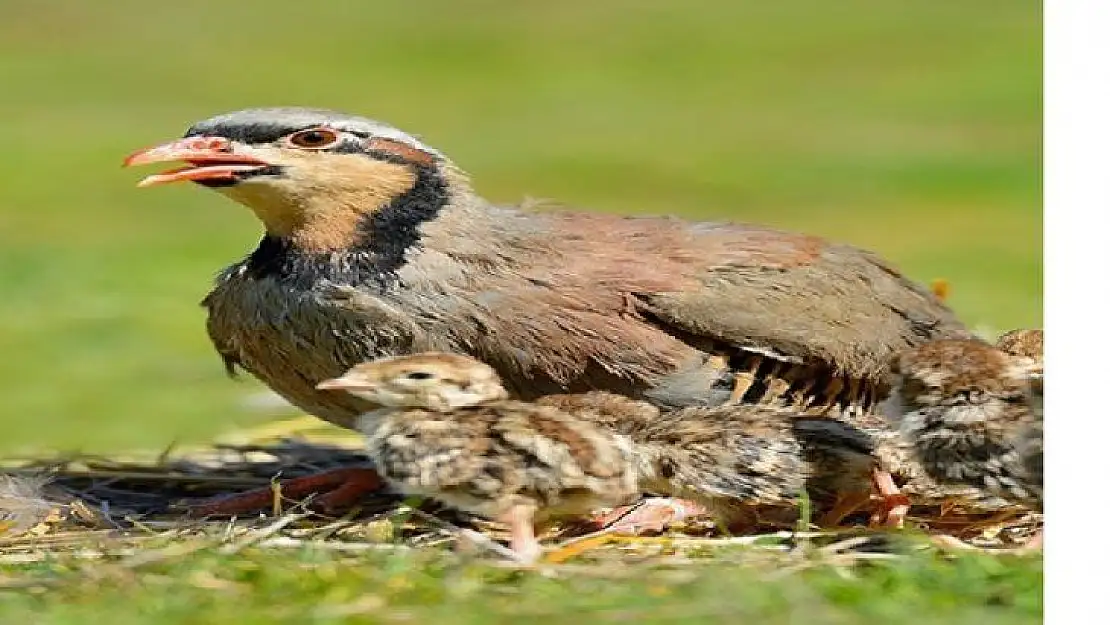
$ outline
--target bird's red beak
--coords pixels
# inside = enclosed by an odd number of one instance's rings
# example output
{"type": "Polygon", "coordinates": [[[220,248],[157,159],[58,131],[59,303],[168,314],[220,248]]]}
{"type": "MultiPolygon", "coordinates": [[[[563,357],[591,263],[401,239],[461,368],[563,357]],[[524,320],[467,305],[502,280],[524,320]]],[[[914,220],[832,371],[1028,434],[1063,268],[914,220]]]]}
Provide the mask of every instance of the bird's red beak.
{"type": "Polygon", "coordinates": [[[223,180],[236,180],[236,174],[269,166],[272,164],[253,156],[235,152],[231,141],[222,137],[205,137],[197,136],[183,139],[141,150],[130,155],[123,162],[124,167],[156,163],[179,161],[188,162],[189,166],[170,170],[149,176],[140,181],[137,186],[145,187],[182,181],[223,180]]]}

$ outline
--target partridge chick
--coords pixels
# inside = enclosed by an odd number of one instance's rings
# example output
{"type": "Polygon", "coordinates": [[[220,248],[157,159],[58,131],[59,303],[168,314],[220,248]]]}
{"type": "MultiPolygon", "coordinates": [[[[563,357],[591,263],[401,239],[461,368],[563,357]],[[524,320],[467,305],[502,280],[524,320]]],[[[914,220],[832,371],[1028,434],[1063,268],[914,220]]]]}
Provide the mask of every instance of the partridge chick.
{"type": "MultiPolygon", "coordinates": [[[[777,510],[792,514],[805,490],[820,508],[863,497],[855,506],[868,502],[875,493],[882,499],[888,513],[897,514],[905,503],[884,468],[871,435],[842,420],[801,414],[788,408],[732,404],[661,411],[649,403],[603,392],[546,396],[536,400],[539,404],[555,406],[580,418],[629,436],[634,442],[638,482],[644,491],[687,501],[648,500],[648,505],[621,519],[610,529],[633,531],[635,527],[660,526],[662,520],[675,520],[676,511],[703,511],[714,517],[718,523],[733,530],[750,528],[759,523],[760,511],[777,510]]],[[[830,512],[833,525],[844,515],[830,512]]]]}
{"type": "Polygon", "coordinates": [[[928,475],[941,484],[966,485],[1038,511],[1042,510],[1042,484],[1043,414],[1034,401],[1032,378],[1035,374],[1029,358],[1011,356],[1000,349],[978,340],[940,340],[909,350],[897,358],[892,367],[894,386],[885,409],[928,475]]]}
{"type": "MultiPolygon", "coordinates": [[[[794,510],[802,491],[817,485],[817,497],[831,495],[815,477],[842,473],[866,484],[878,467],[870,438],[841,422],[765,406],[730,405],[662,411],[647,402],[604,392],[545,396],[531,403],[509,400],[494,369],[465,356],[439,352],[383,359],[359,365],[340,378],[319,383],[319,388],[347,390],[390,407],[365,414],[360,429],[370,433],[370,453],[380,473],[400,491],[432,496],[461,509],[506,521],[500,502],[522,488],[557,493],[557,488],[485,475],[498,466],[503,476],[540,474],[566,481],[548,465],[531,467],[532,458],[500,441],[510,432],[509,441],[544,441],[559,431],[536,423],[537,418],[556,418],[585,442],[567,446],[570,459],[580,449],[576,466],[589,467],[588,458],[604,459],[605,444],[626,452],[631,439],[632,475],[610,476],[629,490],[609,489],[615,500],[627,500],[641,491],[689,500],[678,507],[704,510],[726,527],[749,526],[758,521],[757,509],[794,510]],[[456,462],[476,463],[471,470],[482,482],[509,494],[485,493],[480,500],[455,498],[455,486],[448,495],[437,494],[445,482],[430,487],[404,481],[436,473],[423,465],[435,462],[429,448],[466,448],[466,457],[456,462]],[[397,432],[424,442],[401,446],[397,432]],[[826,449],[838,451],[831,459],[819,453],[826,449]],[[446,431],[442,423],[462,423],[446,431]]],[[[591,486],[583,496],[568,503],[548,494],[532,505],[540,518],[571,517],[608,504],[591,486]]],[[[478,480],[453,465],[442,464],[447,472],[463,480],[478,480]]],[[[599,475],[573,468],[573,477],[599,475]]],[[[833,479],[828,488],[835,489],[841,482],[833,479]]],[[[535,539],[521,536],[526,545],[535,539]]],[[[556,440],[570,441],[566,433],[556,440]]]]}
{"type": "Polygon", "coordinates": [[[752,529],[761,522],[761,512],[771,508],[793,517],[811,472],[802,445],[792,432],[790,418],[771,408],[748,406],[722,406],[711,408],[691,408],[669,411],[629,432],[635,444],[638,478],[643,490],[693,501],[706,510],[722,526],[734,531],[752,529]]]}
{"type": "Polygon", "coordinates": [[[533,527],[553,519],[584,514],[597,508],[626,502],[638,494],[628,439],[573,417],[557,408],[509,400],[494,369],[467,357],[441,353],[381,359],[356,366],[338,378],[326,380],[316,386],[323,390],[342,390],[383,407],[363,414],[357,427],[367,435],[368,452],[383,479],[398,492],[430,497],[456,508],[510,525],[512,548],[525,562],[536,559],[541,551],[533,527]]]}
{"type": "MultiPolygon", "coordinates": [[[[885,525],[900,526],[909,511],[910,499],[915,505],[952,506],[977,514],[997,513],[1013,507],[1012,501],[964,482],[937,479],[923,464],[912,440],[901,435],[883,415],[869,412],[846,411],[827,415],[837,422],[810,420],[800,422],[799,435],[805,438],[806,446],[817,465],[809,483],[818,485],[818,490],[838,493],[838,504],[821,522],[825,525],[836,525],[846,516],[868,503],[876,490],[880,493],[882,506],[876,511],[873,520],[885,517],[885,525]],[[861,479],[859,452],[869,448],[879,469],[869,480],[861,479]]],[[[1043,358],[1043,331],[1039,330],[1013,330],[1000,337],[997,347],[1015,357],[1019,365],[1027,372],[1032,385],[1034,410],[1041,411],[1043,358]]],[[[1022,457],[1039,467],[1041,430],[1039,425],[1029,429],[1022,457]]],[[[945,281],[934,281],[934,291],[942,300],[947,285],[945,281]]],[[[1040,476],[1042,470],[1035,468],[1031,474],[1040,476]]]]}
{"type": "Polygon", "coordinates": [[[1042,329],[1017,329],[1003,334],[995,344],[998,348],[1016,358],[1028,368],[1032,394],[1031,398],[1035,419],[1033,427],[1028,429],[1022,439],[1019,449],[1026,473],[1039,484],[1043,484],[1043,432],[1044,334],[1042,329]]]}

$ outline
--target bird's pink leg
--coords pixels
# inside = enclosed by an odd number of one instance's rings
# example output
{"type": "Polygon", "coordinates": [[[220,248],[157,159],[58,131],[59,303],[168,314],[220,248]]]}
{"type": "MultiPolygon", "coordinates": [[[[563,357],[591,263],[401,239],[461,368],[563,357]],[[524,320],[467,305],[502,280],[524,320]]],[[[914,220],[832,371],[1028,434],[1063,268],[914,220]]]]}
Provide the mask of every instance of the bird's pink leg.
{"type": "Polygon", "coordinates": [[[898,528],[903,527],[905,519],[910,509],[910,500],[898,488],[889,472],[875,467],[872,474],[873,484],[881,499],[879,507],[872,516],[871,521],[872,526],[882,526],[898,528]]]}
{"type": "MultiPolygon", "coordinates": [[[[370,468],[353,467],[330,470],[298,478],[279,481],[282,498],[299,500],[317,493],[325,493],[313,501],[313,507],[328,511],[340,510],[353,506],[366,494],[380,490],[384,485],[378,473],[370,468]]],[[[274,492],[272,487],[265,487],[241,493],[218,497],[187,507],[190,516],[198,517],[211,516],[229,516],[250,513],[269,508],[273,505],[274,492]]]]}
{"type": "Polygon", "coordinates": [[[542,549],[535,535],[534,522],[535,507],[527,504],[515,504],[498,520],[508,525],[510,529],[510,547],[523,563],[533,563],[538,560],[542,553],[542,549]]]}

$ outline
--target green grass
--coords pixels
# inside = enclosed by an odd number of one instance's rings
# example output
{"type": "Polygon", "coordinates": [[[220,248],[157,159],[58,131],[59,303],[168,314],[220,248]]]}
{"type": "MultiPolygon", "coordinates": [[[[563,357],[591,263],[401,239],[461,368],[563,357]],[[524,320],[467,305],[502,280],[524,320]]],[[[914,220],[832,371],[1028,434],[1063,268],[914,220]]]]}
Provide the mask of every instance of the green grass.
{"type": "Polygon", "coordinates": [[[62,560],[29,567],[29,575],[65,581],[46,591],[0,594],[0,617],[4,622],[67,625],[96,621],[126,624],[231,623],[248,624],[376,622],[453,623],[533,622],[538,623],[675,623],[805,623],[815,625],[847,625],[864,622],[923,625],[1014,625],[1042,622],[1042,560],[970,556],[948,559],[925,555],[895,564],[879,563],[841,573],[827,565],[783,575],[748,561],[762,559],[736,549],[671,565],[597,565],[589,572],[562,570],[548,576],[504,569],[435,553],[370,553],[353,558],[308,548],[284,553],[249,551],[232,558],[208,552],[134,569],[102,564],[92,567],[62,560]]]}
{"type": "MultiPolygon", "coordinates": [[[[543,196],[596,210],[752,221],[819,234],[876,250],[920,282],[943,276],[953,284],[952,305],[967,323],[1001,329],[1042,323],[1040,4],[1033,1],[821,0],[565,0],[558,2],[460,1],[307,3],[282,0],[158,2],[62,0],[3,0],[0,33],[0,366],[0,450],[74,448],[103,451],[207,439],[222,430],[272,417],[243,407],[257,384],[228,382],[204,335],[200,301],[216,271],[251,249],[260,232],[247,211],[197,187],[134,189],[139,173],[118,169],[124,154],[177,135],[195,119],[246,106],[293,104],[332,107],[377,117],[421,135],[473,173],[478,190],[497,201],[543,196]]],[[[1039,608],[1040,564],[974,559],[877,567],[851,582],[826,571],[763,583],[755,573],[707,563],[681,584],[656,572],[622,583],[516,577],[489,588],[480,582],[490,574],[383,556],[336,563],[329,556],[304,554],[231,560],[191,559],[137,586],[135,580],[0,597],[0,621],[13,622],[327,622],[325,605],[381,597],[380,618],[484,622],[486,617],[542,619],[573,608],[607,610],[606,618],[677,619],[688,608],[697,620],[737,622],[728,611],[762,622],[855,623],[870,617],[890,622],[1032,623],[1039,608]],[[211,590],[191,578],[194,569],[250,586],[211,590]]]]}

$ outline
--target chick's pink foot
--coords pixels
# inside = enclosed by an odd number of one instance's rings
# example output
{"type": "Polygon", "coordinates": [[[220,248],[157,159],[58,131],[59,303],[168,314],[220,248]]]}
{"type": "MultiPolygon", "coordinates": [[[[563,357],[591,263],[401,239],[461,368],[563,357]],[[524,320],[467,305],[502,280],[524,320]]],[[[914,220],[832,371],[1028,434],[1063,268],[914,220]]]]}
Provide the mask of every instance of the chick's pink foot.
{"type": "Polygon", "coordinates": [[[594,518],[591,522],[599,532],[636,536],[648,533],[658,533],[664,531],[672,524],[681,522],[691,518],[708,515],[708,510],[694,502],[678,499],[652,497],[630,505],[617,508],[605,514],[594,518]]]}

